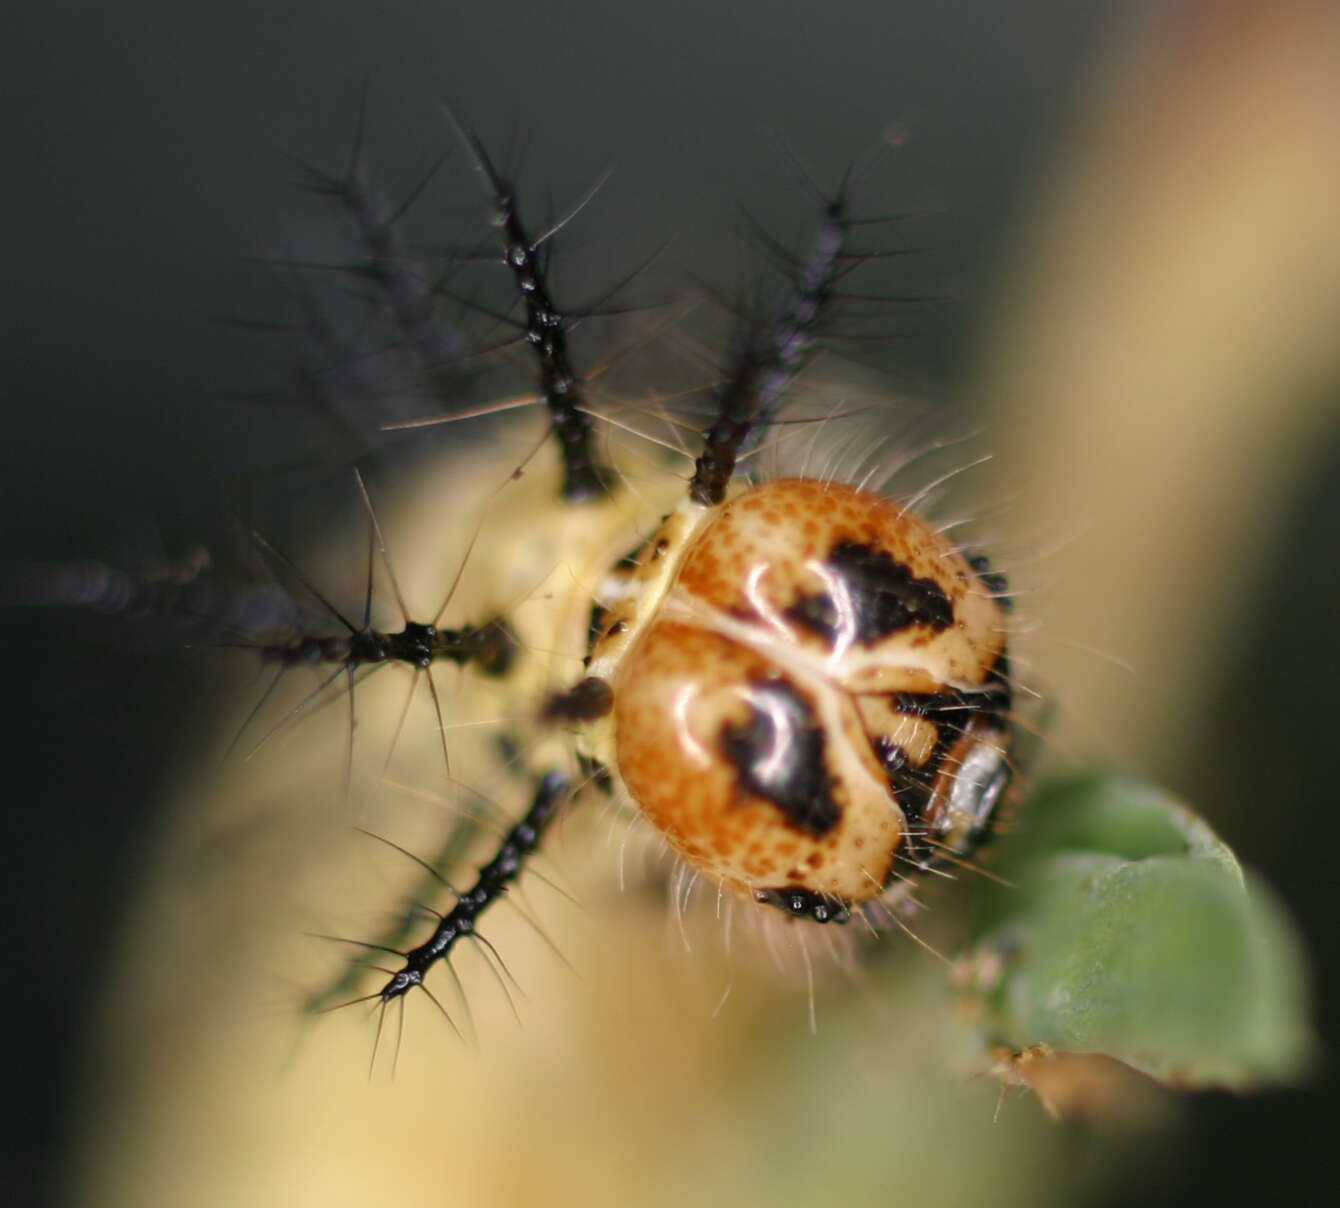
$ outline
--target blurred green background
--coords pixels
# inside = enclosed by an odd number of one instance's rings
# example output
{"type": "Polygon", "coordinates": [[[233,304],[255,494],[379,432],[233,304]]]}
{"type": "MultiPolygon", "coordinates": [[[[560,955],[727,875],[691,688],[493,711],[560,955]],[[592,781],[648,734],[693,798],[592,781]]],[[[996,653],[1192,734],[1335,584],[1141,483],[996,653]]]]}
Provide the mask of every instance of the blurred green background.
{"type": "MultiPolygon", "coordinates": [[[[269,315],[275,282],[246,258],[275,252],[275,233],[308,221],[281,151],[336,164],[347,148],[363,76],[372,79],[370,150],[390,189],[408,188],[448,139],[436,107],[443,96],[467,110],[490,140],[519,139],[526,181],[563,204],[610,164],[617,170],[594,215],[564,248],[580,284],[615,278],[670,235],[689,267],[740,261],[740,204],[789,232],[799,195],[767,130],[779,130],[826,181],[893,127],[903,135],[891,172],[894,208],[919,214],[904,230],[922,254],[899,267],[898,287],[943,299],[908,319],[893,354],[896,387],[918,398],[976,404],[1000,453],[998,496],[1014,501],[999,524],[1030,594],[1037,675],[1061,701],[1052,758],[1128,765],[1187,797],[1292,907],[1317,963],[1324,1035],[1334,1043],[1336,793],[1325,748],[1335,723],[1340,363],[1331,334],[1340,308],[1340,111],[1336,14],[1325,2],[1138,5],[980,3],[642,8],[578,3],[504,14],[425,4],[48,5],[9,20],[0,115],[11,171],[5,198],[6,437],[0,452],[6,559],[126,561],[222,542],[251,483],[308,437],[301,417],[238,402],[275,370],[275,358],[213,318],[269,315]]],[[[155,787],[187,735],[187,700],[203,708],[193,660],[118,617],[7,613],[7,664],[18,692],[7,733],[14,776],[4,820],[10,926],[11,1097],[26,1109],[5,1134],[1,1173],[16,1202],[43,1203],[60,1183],[88,1021],[122,905],[141,880],[157,824],[155,787]]],[[[1122,1144],[1068,1125],[1048,1144],[1058,1166],[1030,1173],[1040,1202],[1202,1202],[1332,1184],[1327,1126],[1336,1113],[1335,1083],[1324,1068],[1315,1086],[1248,1099],[1201,1095],[1161,1145],[1122,1144]]],[[[852,1100],[853,1145],[882,1144],[878,1100],[852,1100]]],[[[845,1187],[847,1198],[876,1204],[901,1194],[896,1171],[885,1186],[845,1187]]],[[[966,1160],[949,1135],[917,1175],[966,1160]]],[[[790,1048],[776,1060],[822,1069],[826,1048],[790,1048]]]]}

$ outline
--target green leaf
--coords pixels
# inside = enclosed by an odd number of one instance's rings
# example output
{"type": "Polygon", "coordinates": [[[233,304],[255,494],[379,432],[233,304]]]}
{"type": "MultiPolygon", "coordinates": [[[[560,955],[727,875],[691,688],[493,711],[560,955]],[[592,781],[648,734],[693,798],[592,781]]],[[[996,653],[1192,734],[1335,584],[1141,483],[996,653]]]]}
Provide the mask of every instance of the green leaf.
{"type": "Polygon", "coordinates": [[[1014,885],[992,895],[995,924],[966,962],[996,973],[979,987],[987,1039],[1019,1052],[1033,1046],[1113,1057],[1164,1082],[1181,1086],[1246,1088],[1295,1080],[1304,1072],[1313,1053],[1305,959],[1291,923],[1271,894],[1243,870],[1231,852],[1200,818],[1157,789],[1118,777],[1092,776],[1054,786],[1040,794],[1009,844],[1002,872],[1014,885]]]}

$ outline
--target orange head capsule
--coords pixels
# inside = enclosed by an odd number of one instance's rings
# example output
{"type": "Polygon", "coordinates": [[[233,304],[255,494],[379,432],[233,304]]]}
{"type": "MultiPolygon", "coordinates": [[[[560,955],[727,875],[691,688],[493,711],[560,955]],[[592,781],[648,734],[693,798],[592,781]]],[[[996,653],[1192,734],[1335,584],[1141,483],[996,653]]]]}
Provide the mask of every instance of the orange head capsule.
{"type": "Polygon", "coordinates": [[[1003,611],[992,588],[999,585],[924,521],[877,494],[830,482],[792,478],[754,487],[712,508],[681,507],[642,550],[616,605],[606,611],[590,668],[613,686],[613,709],[595,742],[638,808],[660,829],[675,852],[721,886],[823,920],[846,917],[848,905],[879,897],[898,877],[898,865],[924,867],[942,853],[962,854],[984,834],[1007,777],[1009,693],[1003,611]]]}

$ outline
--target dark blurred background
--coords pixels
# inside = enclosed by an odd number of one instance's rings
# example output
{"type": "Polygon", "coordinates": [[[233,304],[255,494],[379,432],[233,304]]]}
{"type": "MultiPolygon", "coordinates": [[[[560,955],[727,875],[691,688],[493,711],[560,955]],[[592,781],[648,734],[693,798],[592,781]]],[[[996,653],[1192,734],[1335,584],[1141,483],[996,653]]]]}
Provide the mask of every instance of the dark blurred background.
{"type": "MultiPolygon", "coordinates": [[[[994,274],[1109,40],[1137,21],[1137,7],[1073,2],[821,5],[560,3],[491,10],[439,4],[47,3],[9,15],[0,59],[0,120],[6,164],[3,297],[5,434],[0,449],[4,561],[28,564],[95,558],[131,567],[222,544],[268,471],[291,460],[311,434],[306,416],[247,400],[283,371],[279,345],[219,320],[282,314],[275,276],[254,259],[275,254],[312,213],[285,153],[333,168],[348,152],[364,80],[370,81],[368,153],[388,191],[406,191],[450,140],[437,103],[448,97],[497,145],[515,137],[525,179],[563,204],[610,165],[615,174],[571,246],[608,280],[673,235],[675,258],[693,268],[739,257],[741,204],[767,217],[787,177],[773,129],[827,180],[894,128],[901,134],[892,175],[919,249],[909,286],[941,298],[908,322],[897,347],[899,386],[924,398],[950,398],[965,379],[994,274]]],[[[53,1193],[85,1028],[122,903],[133,890],[156,818],[156,789],[204,705],[199,658],[151,622],[70,610],[7,609],[3,619],[12,696],[4,729],[11,776],[0,826],[6,861],[10,1118],[0,1145],[0,1177],[12,1203],[44,1203],[53,1193]]],[[[1289,900],[1319,963],[1323,1001],[1334,1016],[1336,796],[1325,748],[1338,716],[1327,690],[1340,670],[1334,622],[1340,455],[1333,446],[1322,473],[1299,483],[1276,563],[1242,576],[1261,599],[1205,704],[1216,718],[1173,778],[1289,900]]],[[[1331,1082],[1248,1100],[1208,1094],[1195,1103],[1185,1141],[1111,1194],[1203,1203],[1321,1178],[1336,1104],[1331,1082]]],[[[476,202],[458,163],[440,192],[459,217],[476,202]]],[[[1239,589],[1231,569],[1215,590],[1239,589]]]]}

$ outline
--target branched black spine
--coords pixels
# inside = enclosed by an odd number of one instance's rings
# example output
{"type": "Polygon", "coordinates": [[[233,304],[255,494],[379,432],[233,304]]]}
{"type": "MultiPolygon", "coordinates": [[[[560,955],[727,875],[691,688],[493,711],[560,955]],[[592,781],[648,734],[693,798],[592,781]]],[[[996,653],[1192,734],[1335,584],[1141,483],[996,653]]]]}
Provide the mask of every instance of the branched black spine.
{"type": "Polygon", "coordinates": [[[717,417],[705,435],[703,450],[697,459],[688,491],[692,500],[708,507],[722,502],[739,456],[775,411],[787,386],[809,360],[836,281],[850,227],[845,198],[841,196],[825,205],[823,221],[806,262],[794,281],[792,297],[779,321],[768,332],[752,332],[743,342],[727,381],[717,399],[717,417]]]}
{"type": "Polygon", "coordinates": [[[423,944],[405,953],[405,966],[394,974],[380,992],[379,997],[385,1003],[404,995],[414,988],[422,986],[426,973],[437,961],[447,958],[458,939],[473,933],[478,918],[487,908],[504,895],[523,870],[527,859],[536,849],[545,831],[568,796],[571,786],[567,777],[552,770],[542,778],[530,808],[520,821],[507,832],[495,856],[480,869],[473,887],[459,895],[453,908],[440,920],[431,937],[423,944]]]}
{"type": "Polygon", "coordinates": [[[580,377],[572,367],[567,344],[568,320],[554,302],[537,248],[521,221],[513,189],[493,165],[476,134],[448,110],[448,114],[468,148],[491,193],[494,207],[494,223],[501,232],[505,263],[513,275],[526,311],[524,333],[539,363],[541,392],[548,408],[564,466],[563,498],[570,503],[606,495],[615,478],[595,450],[593,421],[584,407],[580,377]]]}

